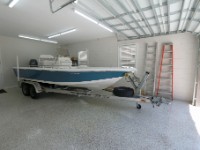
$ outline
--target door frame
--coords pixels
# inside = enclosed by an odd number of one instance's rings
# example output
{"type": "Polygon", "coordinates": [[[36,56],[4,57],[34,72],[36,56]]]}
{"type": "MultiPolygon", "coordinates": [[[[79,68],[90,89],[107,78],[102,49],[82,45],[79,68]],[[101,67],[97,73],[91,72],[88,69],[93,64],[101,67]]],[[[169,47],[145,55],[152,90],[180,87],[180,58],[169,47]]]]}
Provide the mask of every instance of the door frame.
{"type": "Polygon", "coordinates": [[[3,77],[3,67],[2,58],[1,47],[0,49],[0,89],[4,88],[3,87],[3,80],[4,82],[3,77]]]}

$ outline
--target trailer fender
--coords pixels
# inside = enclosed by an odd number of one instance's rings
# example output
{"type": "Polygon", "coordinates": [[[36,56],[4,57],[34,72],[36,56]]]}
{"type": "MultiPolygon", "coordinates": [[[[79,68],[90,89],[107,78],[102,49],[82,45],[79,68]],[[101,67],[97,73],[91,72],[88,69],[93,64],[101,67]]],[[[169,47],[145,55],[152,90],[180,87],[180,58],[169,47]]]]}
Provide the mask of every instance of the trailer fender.
{"type": "Polygon", "coordinates": [[[40,93],[44,91],[43,90],[40,84],[41,83],[29,81],[21,81],[20,84],[20,88],[23,83],[24,83],[34,86],[36,93],[40,93]]]}

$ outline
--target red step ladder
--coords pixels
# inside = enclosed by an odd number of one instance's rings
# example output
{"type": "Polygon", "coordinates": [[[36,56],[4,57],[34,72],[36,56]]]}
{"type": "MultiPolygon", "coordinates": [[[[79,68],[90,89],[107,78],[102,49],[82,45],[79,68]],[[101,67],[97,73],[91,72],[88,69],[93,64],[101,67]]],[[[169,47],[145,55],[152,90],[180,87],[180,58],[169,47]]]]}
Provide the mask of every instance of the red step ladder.
{"type": "Polygon", "coordinates": [[[174,59],[173,44],[171,43],[164,43],[162,47],[162,52],[159,69],[159,73],[157,79],[156,96],[160,96],[168,99],[172,99],[173,101],[174,91],[174,59]]]}

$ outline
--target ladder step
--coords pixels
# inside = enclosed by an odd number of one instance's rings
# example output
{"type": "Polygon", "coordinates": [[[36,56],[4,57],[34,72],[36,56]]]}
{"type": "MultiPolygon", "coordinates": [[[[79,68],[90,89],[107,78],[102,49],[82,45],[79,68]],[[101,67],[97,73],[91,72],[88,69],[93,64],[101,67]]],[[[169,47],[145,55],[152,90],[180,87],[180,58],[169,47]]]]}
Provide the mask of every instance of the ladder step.
{"type": "Polygon", "coordinates": [[[172,53],[172,51],[164,51],[164,53],[172,53]]]}
{"type": "Polygon", "coordinates": [[[171,74],[173,72],[171,71],[162,71],[162,74],[171,74]]]}
{"type": "Polygon", "coordinates": [[[171,95],[173,93],[171,92],[166,92],[162,91],[164,92],[159,91],[158,93],[160,94],[164,94],[171,95]]]}
{"type": "Polygon", "coordinates": [[[162,85],[160,85],[160,90],[164,90],[162,89],[166,90],[166,84],[162,85]]]}
{"type": "Polygon", "coordinates": [[[165,58],[164,56],[165,61],[166,60],[172,60],[172,58],[168,57],[165,58]]]}
{"type": "Polygon", "coordinates": [[[161,66],[172,66],[172,64],[164,64],[161,66]]]}
{"type": "Polygon", "coordinates": [[[160,79],[163,80],[172,80],[172,78],[161,77],[160,79]]]}
{"type": "MultiPolygon", "coordinates": [[[[167,80],[160,80],[160,82],[166,83],[167,80]]],[[[172,83],[168,83],[167,85],[170,85],[172,83]]],[[[163,84],[163,86],[164,86],[164,85],[163,84]]],[[[165,85],[166,85],[166,84],[165,84],[165,85]]]]}

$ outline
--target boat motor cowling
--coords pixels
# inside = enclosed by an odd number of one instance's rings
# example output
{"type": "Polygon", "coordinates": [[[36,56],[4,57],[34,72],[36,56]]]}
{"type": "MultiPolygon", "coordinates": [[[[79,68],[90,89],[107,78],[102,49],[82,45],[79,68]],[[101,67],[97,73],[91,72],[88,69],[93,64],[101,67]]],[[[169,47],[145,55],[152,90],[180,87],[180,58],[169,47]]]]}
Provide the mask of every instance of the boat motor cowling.
{"type": "Polygon", "coordinates": [[[36,59],[31,59],[29,62],[29,66],[32,67],[38,67],[38,63],[36,59]]]}

